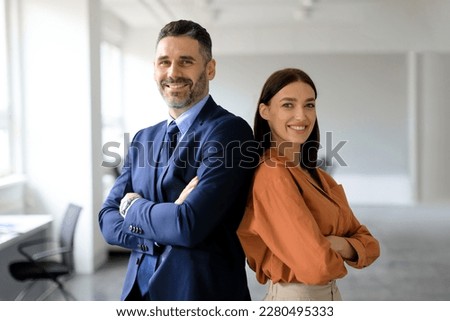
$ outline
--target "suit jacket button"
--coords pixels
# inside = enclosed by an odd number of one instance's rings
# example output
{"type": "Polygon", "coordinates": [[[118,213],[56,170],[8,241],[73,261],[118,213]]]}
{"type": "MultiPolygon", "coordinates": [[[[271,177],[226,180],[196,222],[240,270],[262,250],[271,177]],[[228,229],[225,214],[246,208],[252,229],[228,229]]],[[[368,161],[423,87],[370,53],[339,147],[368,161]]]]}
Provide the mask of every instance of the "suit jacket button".
{"type": "Polygon", "coordinates": [[[131,224],[129,227],[130,232],[131,231],[133,231],[133,226],[131,224]]]}

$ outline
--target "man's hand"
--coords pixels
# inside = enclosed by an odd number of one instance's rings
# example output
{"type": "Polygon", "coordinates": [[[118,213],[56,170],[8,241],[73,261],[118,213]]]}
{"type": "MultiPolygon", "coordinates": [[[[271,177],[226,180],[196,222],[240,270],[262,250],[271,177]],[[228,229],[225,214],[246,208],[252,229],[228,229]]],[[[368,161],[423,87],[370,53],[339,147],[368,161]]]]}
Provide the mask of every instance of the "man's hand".
{"type": "Polygon", "coordinates": [[[134,200],[142,197],[140,194],[136,193],[127,193],[122,199],[120,203],[119,212],[124,218],[126,214],[126,212],[127,210],[133,201],[134,200]]]}
{"type": "Polygon", "coordinates": [[[199,180],[197,176],[191,180],[181,193],[177,200],[176,199],[175,204],[179,204],[178,205],[182,204],[190,193],[197,185],[199,180]]]}

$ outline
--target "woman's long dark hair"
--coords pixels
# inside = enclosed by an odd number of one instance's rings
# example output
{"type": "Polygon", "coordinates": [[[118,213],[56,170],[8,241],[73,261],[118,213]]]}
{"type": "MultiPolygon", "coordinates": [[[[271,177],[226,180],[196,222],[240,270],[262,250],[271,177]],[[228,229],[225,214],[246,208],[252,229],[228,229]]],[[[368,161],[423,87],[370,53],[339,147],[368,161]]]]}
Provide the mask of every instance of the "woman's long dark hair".
{"type": "MultiPolygon", "coordinates": [[[[262,118],[259,112],[259,106],[261,103],[269,105],[271,99],[284,87],[294,82],[302,82],[311,86],[315,94],[315,98],[317,98],[317,91],[314,83],[310,77],[303,70],[292,68],[286,68],[275,72],[267,79],[263,87],[257,106],[254,121],[254,133],[256,141],[260,143],[260,148],[259,152],[261,156],[266,150],[272,146],[271,133],[268,121],[262,118]]],[[[317,167],[318,150],[320,146],[320,132],[317,118],[310,135],[301,147],[301,161],[300,163],[303,168],[311,169],[317,167]]]]}

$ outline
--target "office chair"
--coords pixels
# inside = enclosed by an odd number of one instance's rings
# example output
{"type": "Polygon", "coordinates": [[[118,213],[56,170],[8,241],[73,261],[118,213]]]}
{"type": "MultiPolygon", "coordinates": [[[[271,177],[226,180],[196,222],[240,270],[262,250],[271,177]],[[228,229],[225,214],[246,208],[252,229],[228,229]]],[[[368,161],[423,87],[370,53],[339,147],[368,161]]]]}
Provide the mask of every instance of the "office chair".
{"type": "Polygon", "coordinates": [[[9,271],[13,278],[19,281],[31,281],[17,296],[14,300],[23,300],[26,295],[37,281],[41,281],[46,280],[54,282],[55,287],[51,287],[37,298],[37,300],[43,300],[53,293],[56,289],[60,290],[66,300],[76,300],[73,295],[64,288],[62,278],[70,276],[74,270],[74,259],[73,255],[74,249],[74,241],[75,231],[79,216],[82,208],[74,204],[69,204],[64,216],[59,233],[59,238],[58,242],[51,239],[42,239],[29,241],[19,244],[18,250],[27,260],[12,262],[9,266],[9,271]],[[46,250],[38,252],[31,252],[30,248],[53,243],[53,246],[46,250]],[[52,259],[48,258],[55,257],[52,259]]]}

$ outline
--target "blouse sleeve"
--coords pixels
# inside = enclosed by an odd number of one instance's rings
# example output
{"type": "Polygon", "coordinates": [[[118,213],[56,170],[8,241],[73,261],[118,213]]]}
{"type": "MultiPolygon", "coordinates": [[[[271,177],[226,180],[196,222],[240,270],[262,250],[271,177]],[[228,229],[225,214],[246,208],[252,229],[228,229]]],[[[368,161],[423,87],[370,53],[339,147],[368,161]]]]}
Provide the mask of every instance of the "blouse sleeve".
{"type": "Polygon", "coordinates": [[[335,185],[331,191],[334,197],[339,198],[344,207],[343,214],[345,213],[345,217],[343,220],[342,228],[337,231],[338,236],[344,236],[353,247],[357,253],[357,260],[353,261],[346,261],[346,263],[355,268],[361,269],[366,267],[373,263],[380,255],[380,249],[379,242],[373,236],[365,225],[361,225],[360,223],[353,213],[346,198],[342,185],[335,185]]]}
{"type": "MultiPolygon", "coordinates": [[[[306,284],[323,284],[332,280],[343,277],[347,272],[342,258],[330,248],[330,243],[322,234],[313,216],[301,195],[295,182],[286,168],[279,167],[263,169],[256,172],[252,195],[252,213],[244,221],[248,226],[252,226],[253,231],[271,251],[274,257],[265,265],[270,271],[272,280],[286,273],[283,269],[287,267],[294,276],[284,276],[284,278],[293,278],[306,284]],[[282,264],[277,264],[278,260],[282,264]]],[[[263,258],[249,258],[257,261],[263,258]]],[[[246,253],[248,257],[253,253],[246,253]]]]}

